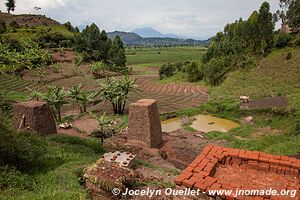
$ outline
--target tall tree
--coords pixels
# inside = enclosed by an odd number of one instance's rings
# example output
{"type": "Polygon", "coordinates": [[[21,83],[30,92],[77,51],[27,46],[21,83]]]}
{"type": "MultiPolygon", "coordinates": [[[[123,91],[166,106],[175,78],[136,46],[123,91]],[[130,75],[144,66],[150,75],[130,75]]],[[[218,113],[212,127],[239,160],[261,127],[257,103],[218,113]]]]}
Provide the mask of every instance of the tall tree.
{"type": "Polygon", "coordinates": [[[126,66],[126,59],[125,50],[121,39],[118,35],[114,38],[112,46],[109,52],[109,58],[111,63],[117,67],[120,67],[125,68],[126,66]]]}
{"type": "Polygon", "coordinates": [[[16,8],[15,4],[15,0],[7,0],[7,3],[6,1],[5,5],[7,8],[8,13],[12,12],[10,11],[15,11],[15,6],[16,8]]]}
{"type": "Polygon", "coordinates": [[[300,31],[300,0],[292,0],[289,6],[289,10],[287,12],[287,18],[288,24],[294,33],[299,33],[300,31]]]}
{"type": "Polygon", "coordinates": [[[272,13],[270,11],[270,4],[267,2],[263,2],[263,3],[260,8],[258,16],[258,21],[259,29],[261,44],[261,53],[264,54],[265,54],[266,49],[272,45],[273,33],[275,26],[272,13]]]}

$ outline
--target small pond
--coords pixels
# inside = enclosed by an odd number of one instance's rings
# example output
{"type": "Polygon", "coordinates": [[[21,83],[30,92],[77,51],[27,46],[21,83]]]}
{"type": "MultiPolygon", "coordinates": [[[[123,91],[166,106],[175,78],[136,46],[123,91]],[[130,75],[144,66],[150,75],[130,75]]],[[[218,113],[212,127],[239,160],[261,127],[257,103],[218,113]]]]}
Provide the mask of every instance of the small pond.
{"type": "MultiPolygon", "coordinates": [[[[211,116],[212,115],[198,115],[193,117],[196,119],[192,122],[191,127],[199,131],[205,132],[215,131],[226,132],[230,130],[231,129],[239,127],[239,124],[229,120],[211,116]]],[[[179,129],[182,128],[182,124],[181,119],[177,118],[173,118],[162,122],[162,131],[165,132],[171,132],[179,129]]]]}

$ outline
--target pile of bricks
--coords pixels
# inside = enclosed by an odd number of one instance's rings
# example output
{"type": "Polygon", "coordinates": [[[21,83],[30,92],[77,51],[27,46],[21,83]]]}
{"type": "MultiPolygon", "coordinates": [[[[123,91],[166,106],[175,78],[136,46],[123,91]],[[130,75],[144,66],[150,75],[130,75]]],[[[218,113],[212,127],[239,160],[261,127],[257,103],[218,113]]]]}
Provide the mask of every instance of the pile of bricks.
{"type": "MultiPolygon", "coordinates": [[[[262,152],[241,150],[211,145],[208,145],[198,157],[174,180],[177,185],[183,185],[190,188],[202,190],[200,191],[205,192],[209,190],[224,190],[247,189],[247,183],[240,183],[239,180],[228,182],[224,181],[219,177],[215,177],[217,170],[223,167],[229,166],[232,168],[239,168],[244,174],[253,171],[258,174],[258,178],[264,178],[259,176],[266,174],[273,173],[278,176],[284,176],[290,183],[290,187],[281,189],[292,189],[297,190],[299,196],[300,191],[300,181],[299,177],[300,163],[300,159],[293,158],[285,156],[273,155],[267,154],[262,152]]],[[[247,199],[277,199],[273,196],[265,196],[263,197],[247,197],[247,199]]],[[[243,199],[246,197],[234,198],[231,196],[223,196],[223,198],[230,199],[243,199]]],[[[277,180],[265,180],[270,183],[278,181],[277,180]]]]}

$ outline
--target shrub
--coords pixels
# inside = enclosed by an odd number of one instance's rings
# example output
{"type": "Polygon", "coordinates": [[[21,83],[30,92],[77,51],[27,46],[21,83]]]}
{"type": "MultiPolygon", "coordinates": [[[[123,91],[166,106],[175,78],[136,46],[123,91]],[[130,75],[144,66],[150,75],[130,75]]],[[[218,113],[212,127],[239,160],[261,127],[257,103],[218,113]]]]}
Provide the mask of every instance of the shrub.
{"type": "Polygon", "coordinates": [[[215,86],[221,83],[224,79],[227,72],[227,68],[224,66],[222,58],[214,58],[209,61],[209,62],[206,66],[204,71],[205,77],[208,83],[214,86],[215,86]]]}
{"type": "Polygon", "coordinates": [[[300,45],[300,34],[297,34],[297,36],[296,34],[290,42],[291,45],[294,46],[299,47],[300,45]]]}
{"type": "Polygon", "coordinates": [[[12,109],[12,102],[8,99],[7,94],[8,96],[8,92],[0,92],[0,114],[1,116],[5,116],[9,115],[12,109]]]}
{"type": "Polygon", "coordinates": [[[33,190],[34,188],[34,179],[32,179],[32,177],[26,174],[22,174],[22,173],[14,168],[10,168],[7,166],[0,166],[0,190],[3,189],[10,187],[12,187],[20,189],[26,189],[33,190]]]}
{"type": "Polygon", "coordinates": [[[4,72],[13,73],[17,73],[24,69],[37,68],[41,66],[48,65],[52,60],[50,52],[46,50],[39,48],[37,44],[32,42],[19,42],[12,40],[2,39],[0,42],[0,71],[4,72]]]}
{"type": "Polygon", "coordinates": [[[23,172],[30,172],[38,169],[39,170],[44,167],[44,161],[46,150],[46,143],[39,137],[33,134],[26,132],[22,132],[18,133],[6,127],[1,121],[0,126],[0,139],[1,143],[0,148],[0,165],[8,165],[17,169],[23,172]]]}
{"type": "Polygon", "coordinates": [[[188,66],[186,70],[187,74],[188,74],[188,78],[189,82],[195,82],[203,79],[204,77],[204,72],[203,67],[198,65],[198,64],[194,62],[189,65],[188,66]]]}
{"type": "Polygon", "coordinates": [[[287,33],[281,32],[275,35],[273,41],[274,39],[274,46],[277,48],[282,48],[286,47],[291,39],[291,36],[287,33]]]}
{"type": "Polygon", "coordinates": [[[7,32],[6,31],[6,23],[2,20],[0,20],[0,34],[7,32]]]}
{"type": "Polygon", "coordinates": [[[14,28],[12,29],[16,29],[20,27],[18,23],[16,21],[12,21],[9,25],[9,27],[14,28]]]}
{"type": "Polygon", "coordinates": [[[166,64],[162,65],[159,71],[159,73],[160,79],[164,79],[164,78],[173,76],[175,74],[176,70],[175,66],[171,64],[166,64]]]}
{"type": "Polygon", "coordinates": [[[292,53],[290,51],[287,53],[286,60],[290,60],[292,57],[292,53]]]}

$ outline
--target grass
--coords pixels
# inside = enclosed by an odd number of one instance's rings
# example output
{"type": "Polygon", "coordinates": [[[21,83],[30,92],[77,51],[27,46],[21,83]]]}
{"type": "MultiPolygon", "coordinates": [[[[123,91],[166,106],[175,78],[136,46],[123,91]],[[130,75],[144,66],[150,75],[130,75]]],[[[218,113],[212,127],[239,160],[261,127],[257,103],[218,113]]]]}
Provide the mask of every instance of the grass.
{"type": "Polygon", "coordinates": [[[238,99],[241,95],[245,94],[249,96],[253,99],[257,98],[274,96],[283,95],[288,97],[290,106],[300,111],[300,69],[299,65],[300,55],[300,48],[291,50],[286,49],[274,51],[260,62],[259,66],[249,69],[238,70],[229,74],[227,78],[220,86],[210,89],[210,93],[213,98],[220,99],[238,99]],[[286,60],[287,51],[293,52],[293,56],[291,60],[286,60]]]}
{"type": "Polygon", "coordinates": [[[142,67],[157,66],[159,67],[163,64],[168,63],[172,63],[180,61],[198,61],[201,59],[201,55],[206,51],[206,48],[202,47],[171,47],[167,48],[134,48],[126,49],[127,57],[127,64],[130,65],[137,65],[142,67]]]}
{"type": "Polygon", "coordinates": [[[54,160],[59,160],[59,164],[54,169],[29,175],[23,175],[26,179],[25,182],[32,182],[32,189],[28,190],[21,189],[20,187],[11,187],[1,191],[0,194],[0,199],[5,199],[9,200],[18,199],[81,199],[88,199],[88,192],[80,185],[79,178],[83,169],[88,165],[96,161],[103,152],[104,152],[100,142],[95,139],[85,139],[61,135],[53,135],[46,138],[45,139],[48,145],[46,157],[49,157],[49,165],[53,165],[54,160]]]}
{"type": "Polygon", "coordinates": [[[210,132],[204,136],[209,139],[220,140],[225,140],[229,141],[229,146],[234,148],[261,151],[267,153],[279,155],[292,155],[300,152],[300,137],[293,135],[273,135],[269,134],[262,137],[256,138],[248,138],[248,135],[253,131],[242,126],[240,128],[232,130],[227,133],[215,132],[210,132]],[[246,137],[244,139],[235,138],[240,135],[246,137]]]}
{"type": "Polygon", "coordinates": [[[162,167],[156,166],[146,161],[139,159],[135,159],[134,161],[136,165],[143,166],[147,168],[152,169],[152,170],[164,173],[168,173],[172,174],[176,176],[180,174],[180,171],[175,169],[171,169],[162,167]]]}
{"type": "Polygon", "coordinates": [[[296,131],[297,122],[300,118],[300,70],[299,66],[300,54],[300,48],[290,49],[275,50],[265,58],[262,59],[257,67],[253,67],[249,69],[241,69],[230,73],[225,81],[219,86],[210,88],[211,102],[201,106],[202,112],[205,111],[214,115],[237,121],[244,117],[250,116],[254,117],[254,125],[246,125],[242,124],[240,128],[232,130],[227,133],[211,132],[205,136],[210,139],[220,140],[224,139],[228,141],[231,147],[262,151],[268,153],[284,155],[292,155],[300,152],[300,136],[296,131]],[[249,95],[251,99],[276,96],[282,95],[287,97],[289,102],[289,108],[275,109],[249,110],[240,110],[238,107],[238,97],[244,95],[249,95]],[[288,61],[286,57],[288,51],[293,52],[293,57],[288,61]],[[261,129],[268,127],[270,130],[260,136],[261,129]],[[273,132],[279,132],[276,134],[273,132]]]}
{"type": "Polygon", "coordinates": [[[64,25],[60,25],[58,26],[54,26],[48,27],[46,26],[30,27],[29,28],[25,27],[16,29],[16,32],[9,32],[2,34],[2,36],[19,40],[27,40],[29,39],[34,40],[38,39],[39,34],[43,32],[43,31],[47,32],[51,34],[58,34],[56,33],[63,35],[65,38],[70,39],[74,37],[74,35],[72,32],[68,31],[64,25]]]}

